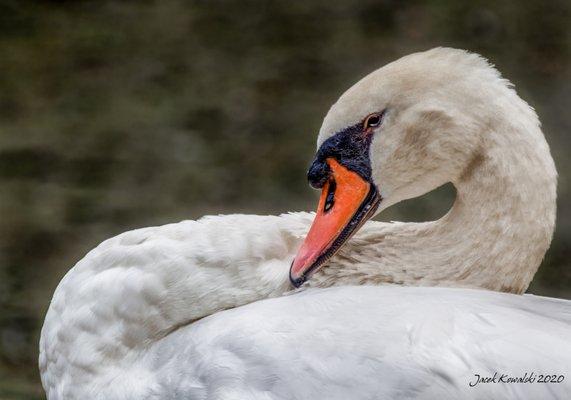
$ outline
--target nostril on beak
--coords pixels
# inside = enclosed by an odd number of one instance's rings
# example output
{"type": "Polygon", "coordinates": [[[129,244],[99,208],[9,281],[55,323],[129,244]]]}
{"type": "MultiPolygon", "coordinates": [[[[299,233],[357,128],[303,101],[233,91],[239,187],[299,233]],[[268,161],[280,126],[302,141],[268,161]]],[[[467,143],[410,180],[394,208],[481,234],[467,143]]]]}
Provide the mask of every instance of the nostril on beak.
{"type": "Polygon", "coordinates": [[[318,189],[322,188],[327,180],[328,180],[331,172],[329,167],[327,163],[319,160],[315,160],[310,167],[307,175],[309,183],[313,188],[318,189]]]}

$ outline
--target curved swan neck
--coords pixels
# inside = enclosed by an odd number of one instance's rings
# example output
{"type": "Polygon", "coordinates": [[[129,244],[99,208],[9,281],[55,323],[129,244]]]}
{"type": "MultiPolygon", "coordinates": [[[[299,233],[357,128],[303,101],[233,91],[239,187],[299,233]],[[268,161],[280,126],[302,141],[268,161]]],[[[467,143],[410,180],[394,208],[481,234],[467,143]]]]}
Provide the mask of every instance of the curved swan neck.
{"type": "Polygon", "coordinates": [[[332,261],[329,268],[325,268],[309,283],[314,286],[324,286],[336,284],[393,283],[408,285],[463,286],[518,293],[526,291],[550,243],[554,228],[556,204],[556,171],[546,142],[540,130],[534,113],[528,109],[529,123],[522,129],[512,124],[500,125],[488,134],[480,152],[476,154],[459,178],[453,181],[457,191],[457,198],[451,210],[440,220],[424,223],[387,223],[370,222],[350,241],[332,261]]]}
{"type": "MultiPolygon", "coordinates": [[[[389,283],[417,286],[462,286],[520,293],[526,290],[550,243],[555,223],[556,170],[534,111],[481,59],[456,50],[437,49],[402,61],[416,68],[401,68],[399,64],[369,77],[381,80],[359,84],[338,101],[336,111],[326,124],[332,132],[351,121],[375,100],[375,92],[385,96],[395,91],[396,106],[411,99],[409,85],[420,85],[417,91],[434,95],[448,93],[453,96],[422,114],[423,129],[394,129],[393,133],[409,133],[410,141],[393,160],[402,161],[395,173],[400,176],[403,170],[426,168],[425,161],[455,160],[438,170],[438,179],[415,180],[433,186],[448,180],[457,188],[457,199],[448,214],[436,221],[424,223],[368,223],[320,270],[307,282],[307,286],[329,286],[342,284],[389,283]],[[440,138],[449,138],[448,118],[456,129],[454,145],[444,140],[436,148],[442,150],[442,157],[435,157],[418,143],[418,135],[430,130],[430,123],[441,122],[440,138]],[[466,90],[450,90],[457,87],[441,80],[443,74],[426,74],[441,70],[435,67],[451,68],[444,78],[469,82],[466,90]],[[419,162],[411,166],[405,154],[416,149],[419,162]],[[458,99],[459,94],[477,93],[472,99],[458,99]],[[396,71],[405,72],[404,79],[394,79],[396,71]],[[454,108],[461,101],[474,107],[454,108]]],[[[106,393],[99,398],[121,398],[122,387],[128,387],[132,398],[143,398],[144,383],[154,379],[152,371],[132,369],[133,360],[146,358],[157,364],[150,350],[172,332],[198,319],[222,310],[281,295],[290,290],[288,275],[289,266],[311,223],[311,214],[297,213],[273,217],[237,215],[220,216],[127,232],[103,243],[91,252],[70,271],[56,289],[41,332],[39,361],[43,384],[50,398],[80,399],[93,397],[93,393],[106,393]]],[[[400,116],[417,115],[413,111],[426,111],[426,102],[418,101],[400,116]]],[[[429,186],[417,191],[394,191],[392,202],[426,190],[429,186]]]]}
{"type": "Polygon", "coordinates": [[[552,159],[542,134],[537,130],[529,135],[536,140],[530,141],[522,134],[516,139],[523,142],[518,146],[503,140],[505,132],[490,132],[490,150],[485,154],[478,154],[461,177],[454,184],[457,190],[457,199],[451,211],[437,223],[436,237],[442,237],[441,232],[446,232],[450,250],[458,248],[456,264],[461,275],[451,277],[479,287],[510,292],[521,293],[526,290],[551,242],[555,222],[556,202],[556,174],[552,159]]]}

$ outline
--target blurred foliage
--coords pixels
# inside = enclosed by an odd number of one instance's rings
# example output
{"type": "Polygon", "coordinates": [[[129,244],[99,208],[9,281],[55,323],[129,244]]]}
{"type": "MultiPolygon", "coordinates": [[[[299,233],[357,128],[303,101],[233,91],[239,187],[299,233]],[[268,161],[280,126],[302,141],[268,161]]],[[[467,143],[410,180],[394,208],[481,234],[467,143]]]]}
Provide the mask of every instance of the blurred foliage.
{"type": "MultiPolygon", "coordinates": [[[[198,217],[204,214],[234,212],[271,213],[314,208],[315,194],[306,187],[305,171],[314,151],[315,135],[330,104],[355,81],[378,66],[408,53],[441,45],[464,48],[484,54],[518,87],[519,94],[535,106],[541,118],[560,173],[558,226],[553,245],[530,290],[535,293],[571,298],[571,217],[568,158],[571,98],[571,46],[570,33],[571,7],[569,1],[443,1],[351,0],[290,2],[282,1],[64,1],[0,0],[0,399],[43,399],[36,365],[39,330],[53,290],[67,269],[100,241],[128,229],[198,217]]],[[[382,218],[419,220],[440,217],[452,203],[453,189],[447,186],[427,196],[392,208],[382,218]]]]}

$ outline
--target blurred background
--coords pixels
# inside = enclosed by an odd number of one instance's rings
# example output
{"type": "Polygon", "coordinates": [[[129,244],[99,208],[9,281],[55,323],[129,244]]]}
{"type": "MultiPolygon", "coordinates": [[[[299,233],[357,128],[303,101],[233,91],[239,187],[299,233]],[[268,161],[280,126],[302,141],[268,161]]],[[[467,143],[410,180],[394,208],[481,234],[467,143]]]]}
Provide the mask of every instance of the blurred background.
{"type": "MultiPolygon", "coordinates": [[[[164,0],[102,1],[56,1],[0,0],[0,399],[44,399],[37,370],[37,344],[43,317],[57,283],[68,269],[86,253],[104,239],[129,229],[201,217],[205,214],[241,212],[262,214],[314,209],[317,195],[306,184],[305,171],[313,155],[316,135],[324,115],[342,91],[370,71],[405,54],[438,46],[460,47],[484,54],[517,86],[519,94],[537,109],[560,173],[558,223],[553,244],[529,291],[536,294],[571,298],[571,223],[569,155],[571,124],[571,3],[567,1],[396,1],[198,1],[164,0]]],[[[452,205],[454,191],[446,186],[424,197],[391,208],[381,219],[416,221],[439,218],[452,205]]]]}

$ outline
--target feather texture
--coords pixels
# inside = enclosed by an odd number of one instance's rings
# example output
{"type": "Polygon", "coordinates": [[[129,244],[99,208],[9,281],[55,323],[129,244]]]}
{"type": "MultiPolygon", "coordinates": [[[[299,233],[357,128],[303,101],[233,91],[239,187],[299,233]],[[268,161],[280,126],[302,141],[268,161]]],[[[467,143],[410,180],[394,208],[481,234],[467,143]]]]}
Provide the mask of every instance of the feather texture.
{"type": "Polygon", "coordinates": [[[328,113],[320,133],[319,143],[374,111],[388,110],[370,145],[372,179],[384,195],[380,210],[402,200],[422,194],[446,182],[453,182],[459,194],[451,211],[440,220],[424,223],[367,223],[300,291],[290,292],[288,268],[314,216],[310,213],[293,213],[276,216],[225,215],[130,231],[102,243],[70,270],[56,289],[42,329],[39,360],[42,382],[50,400],[99,399],[195,399],[199,400],[290,399],[558,399],[569,398],[571,391],[571,301],[503,293],[524,293],[550,243],[555,223],[556,171],[536,114],[490,64],[479,56],[455,49],[435,49],[403,58],[371,74],[344,94],[328,113]],[[492,379],[527,377],[533,372],[536,381],[527,383],[474,383],[478,375],[492,379]],[[560,383],[540,383],[540,375],[564,376],[560,383]]]}

